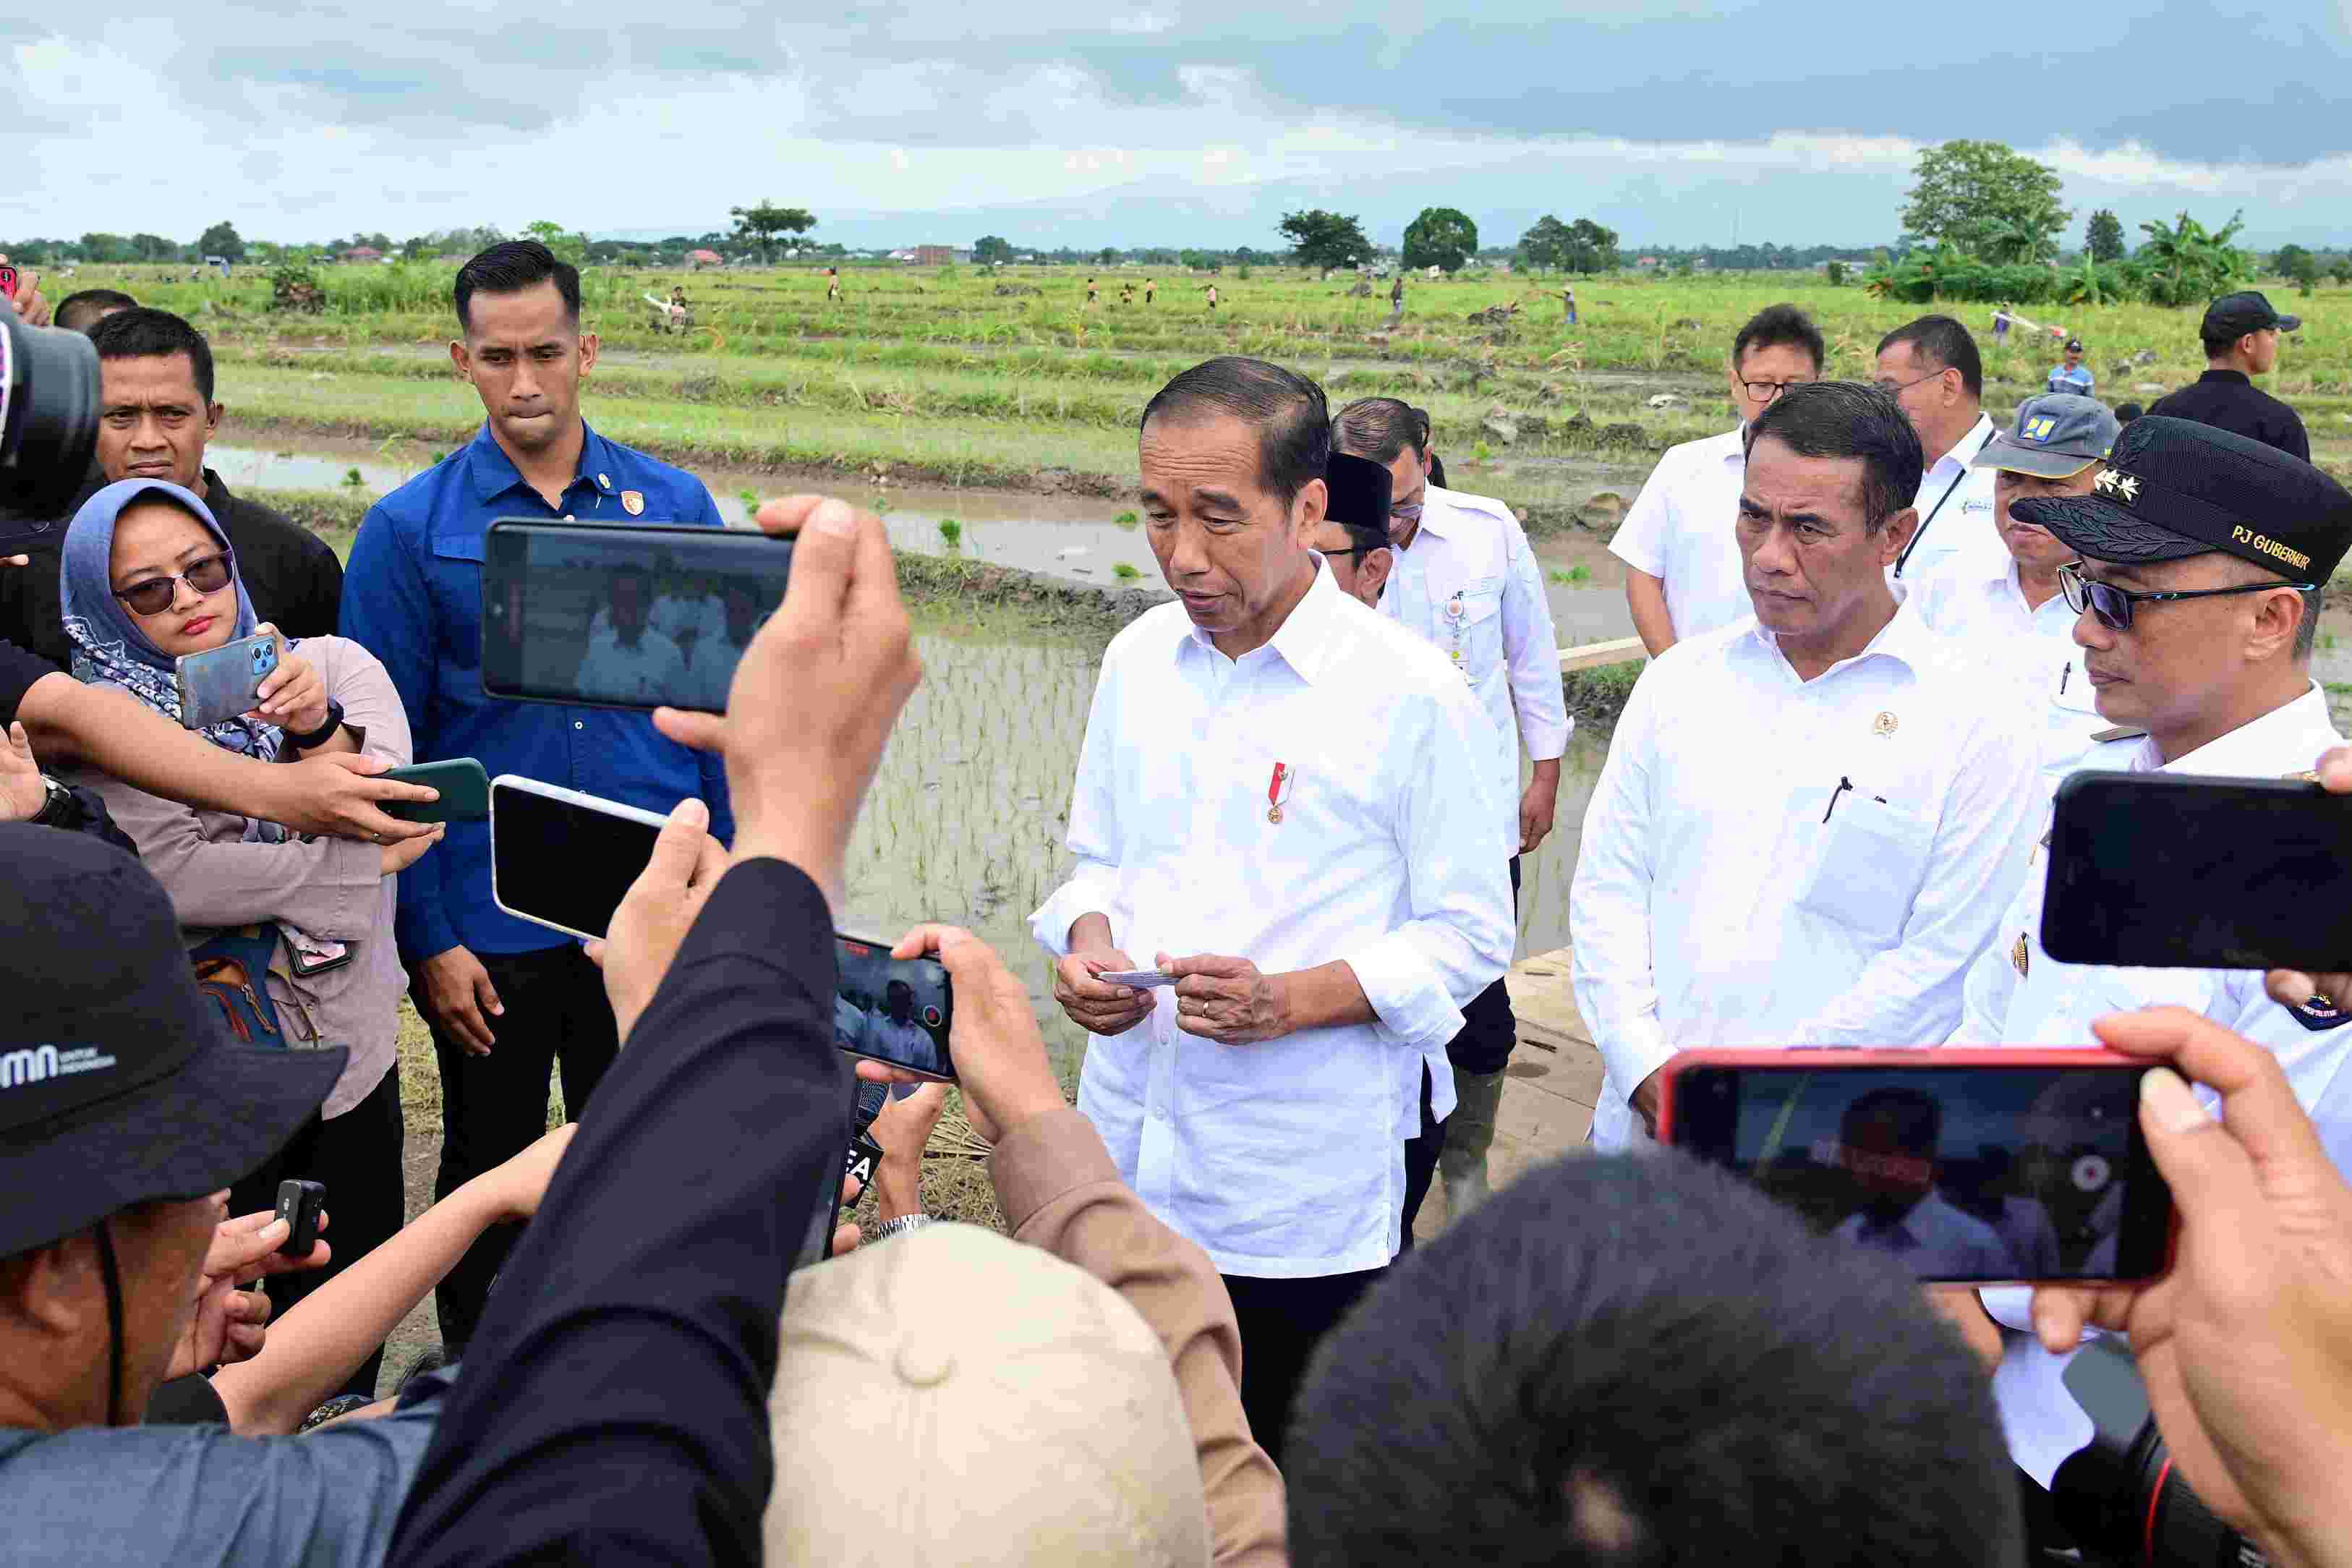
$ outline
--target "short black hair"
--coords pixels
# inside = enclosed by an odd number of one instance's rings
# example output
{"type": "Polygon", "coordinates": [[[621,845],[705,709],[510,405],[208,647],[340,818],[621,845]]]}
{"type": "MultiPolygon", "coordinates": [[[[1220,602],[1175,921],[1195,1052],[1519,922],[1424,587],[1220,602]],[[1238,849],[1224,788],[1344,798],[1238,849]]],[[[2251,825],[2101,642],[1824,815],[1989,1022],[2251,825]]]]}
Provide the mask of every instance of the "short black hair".
{"type": "Polygon", "coordinates": [[[1334,438],[1339,451],[1384,464],[1392,462],[1409,447],[1418,456],[1425,454],[1428,426],[1425,414],[1398,399],[1387,397],[1364,397],[1343,406],[1334,422],[1334,438]]]}
{"type": "Polygon", "coordinates": [[[2226,357],[2231,354],[2239,342],[2244,337],[2264,329],[2252,329],[2248,331],[2217,336],[2207,334],[2200,325],[2200,342],[2209,362],[2226,357]]]}
{"type": "Polygon", "coordinates": [[[107,312],[136,307],[137,301],[129,294],[110,289],[90,289],[69,294],[57,305],[54,314],[54,324],[67,330],[87,331],[90,324],[107,312]]]}
{"type": "Polygon", "coordinates": [[[1940,1142],[1943,1118],[1940,1103],[1932,1094],[1914,1087],[1890,1085],[1867,1091],[1849,1104],[1841,1118],[1841,1137],[1851,1144],[1853,1131],[1871,1121],[1883,1120],[1891,1123],[1902,1148],[1932,1157],[1940,1142]]]}
{"type": "Polygon", "coordinates": [[[100,361],[185,354],[191,363],[195,386],[206,405],[213,401],[215,379],[213,354],[204,335],[181,317],[159,309],[134,306],[115,311],[89,326],[88,333],[100,361]]]}
{"type": "Polygon", "coordinates": [[[564,303],[568,316],[576,327],[581,313],[581,288],[578,269],[555,257],[546,246],[533,239],[499,242],[477,254],[459,268],[453,285],[454,307],[462,329],[470,330],[469,302],[477,292],[502,295],[519,293],[546,282],[553,282],[564,303]]]}
{"type": "Polygon", "coordinates": [[[1882,353],[1897,343],[1910,344],[1915,355],[1932,361],[1938,369],[1958,369],[1965,387],[1970,396],[1981,399],[1983,384],[1981,357],[1971,334],[1960,321],[1948,315],[1925,315],[1889,332],[1879,342],[1876,353],[1882,353]]]}
{"type": "Polygon", "coordinates": [[[2018,1490],[1982,1364],[1922,1301],[1916,1283],[1895,1262],[1810,1233],[1796,1217],[1728,1173],[1668,1152],[1657,1157],[1572,1155],[1528,1173],[1394,1265],[1315,1354],[1285,1449],[1291,1563],[1298,1568],[1401,1568],[1444,1561],[1516,1568],[1560,1563],[1630,1568],[1717,1563],[2011,1564],[2024,1557],[2018,1490]]]}
{"type": "Polygon", "coordinates": [[[1731,356],[1731,366],[1736,372],[1748,351],[1785,345],[1801,349],[1811,356],[1816,376],[1826,365],[1827,349],[1823,334],[1804,311],[1791,302],[1768,306],[1748,320],[1735,337],[1731,356]]]}
{"type": "Polygon", "coordinates": [[[1147,404],[1139,425],[1139,431],[1160,416],[1181,418],[1213,412],[1234,416],[1258,427],[1260,434],[1260,483],[1286,506],[1309,481],[1326,476],[1333,435],[1326,395],[1318,384],[1301,374],[1265,361],[1240,356],[1221,356],[1188,369],[1171,380],[1147,404]]]}
{"type": "Polygon", "coordinates": [[[1801,458],[1861,458],[1864,465],[1862,496],[1866,532],[1876,532],[1898,511],[1914,504],[1927,464],[1916,431],[1893,395],[1864,383],[1817,382],[1791,385],[1745,430],[1743,452],[1752,456],[1755,446],[1767,436],[1779,440],[1801,458]]]}
{"type": "Polygon", "coordinates": [[[2116,405],[2115,411],[2119,426],[2126,425],[2142,416],[2146,411],[2137,402],[2126,402],[2116,405]]]}

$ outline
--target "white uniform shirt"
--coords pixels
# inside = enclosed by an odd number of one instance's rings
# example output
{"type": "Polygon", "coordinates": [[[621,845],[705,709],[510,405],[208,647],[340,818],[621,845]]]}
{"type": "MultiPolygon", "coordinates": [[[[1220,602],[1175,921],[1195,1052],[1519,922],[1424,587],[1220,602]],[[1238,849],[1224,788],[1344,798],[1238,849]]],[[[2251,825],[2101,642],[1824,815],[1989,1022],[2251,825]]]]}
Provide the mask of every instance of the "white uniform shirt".
{"type": "Polygon", "coordinates": [[[1409,548],[1394,552],[1395,563],[1378,608],[1439,647],[1464,677],[1495,734],[1488,749],[1500,807],[1497,819],[1507,837],[1501,852],[1507,859],[1518,847],[1519,756],[1522,744],[1532,761],[1554,760],[1563,753],[1573,726],[1565,708],[1557,639],[1540,571],[1520,524],[1503,502],[1431,486],[1418,531],[1409,548]]]}
{"type": "Polygon", "coordinates": [[[1677,641],[1694,637],[1750,616],[1753,612],[1737,533],[1738,509],[1744,475],[1744,426],[1723,435],[1675,446],[1661,458],[1610,543],[1610,551],[1632,567],[1660,579],[1677,641]]]}
{"type": "MultiPolygon", "coordinates": [[[[2030,873],[1967,979],[1965,1016],[1953,1044],[2080,1047],[2095,1045],[2091,1021],[2110,1013],[2178,1004],[2266,1047],[2279,1060],[2300,1103],[2320,1121],[2321,1137],[2340,1168],[2352,1174],[2352,1124],[2341,1119],[2352,1107],[2326,1099],[2332,1082],[2347,1072],[2352,1028],[2311,1026],[2267,997],[2262,972],[2075,965],[2053,961],[2040,945],[2048,858],[2037,849],[2030,873]]],[[[2090,1440],[2093,1425],[2059,1380],[2067,1357],[2049,1355],[2032,1336],[2028,1289],[2012,1286],[1982,1292],[1991,1314],[2012,1330],[1994,1389],[2014,1459],[2045,1487],[2062,1459],[2090,1440]]],[[[2166,765],[2146,736],[2095,745],[2083,761],[2085,767],[2211,776],[2279,777],[2310,769],[2323,750],[2343,743],[2330,720],[2326,696],[2315,684],[2305,695],[2166,765]]],[[[2050,812],[2036,814],[2046,828],[2050,812]]]]}
{"type": "Polygon", "coordinates": [[[1916,590],[1945,574],[1992,577],[2009,558],[1995,524],[1994,470],[1969,467],[1998,429],[1990,418],[1980,414],[1979,420],[1950,451],[1933,460],[1925,472],[1915,502],[1921,530],[1900,569],[1900,581],[1916,590]]]}
{"type": "Polygon", "coordinates": [[[625,645],[611,628],[592,635],[577,675],[583,694],[595,700],[620,702],[659,701],[684,689],[688,673],[680,650],[675,643],[649,625],[643,629],[635,645],[625,645]]]}
{"type": "Polygon", "coordinates": [[[1592,1142],[1604,1151],[1625,1147],[1637,1127],[1627,1097],[1679,1047],[1926,1044],[1941,1040],[1957,1022],[1966,966],[1989,941],[2039,829],[2034,747],[2005,685],[1987,683],[1905,606],[1864,652],[1801,681],[1770,635],[1750,622],[1675,646],[1643,671],[1622,713],[1585,819],[1570,903],[1575,996],[1605,1062],[1592,1142]]]}
{"type": "Polygon", "coordinates": [[[1909,1267],[1935,1274],[1981,1277],[2009,1273],[2012,1255],[1993,1226],[1959,1210],[1932,1191],[1897,1222],[1881,1226],[1866,1212],[1851,1215],[1832,1232],[1837,1239],[1902,1258],[1909,1267]]]}
{"type": "MultiPolygon", "coordinates": [[[[1416,637],[1340,592],[1318,561],[1314,585],[1266,646],[1228,660],[1173,603],[1147,612],[1109,644],[1093,700],[1068,821],[1075,873],[1031,918],[1034,935],[1051,954],[1066,954],[1069,926],[1089,911],[1107,915],[1118,947],[1146,966],[1160,953],[1242,955],[1270,974],[1347,961],[1376,1018],[1238,1047],[1200,1038],[1177,1027],[1173,989],[1157,990],[1155,1012],[1121,1037],[1090,1039],[1078,1097],[1129,1184],[1163,1222],[1202,1247],[1221,1271],[1256,1278],[1315,1277],[1381,1267],[1395,1250],[1403,1185],[1402,1142],[1418,1131],[1422,1062],[1460,1031],[1463,1006],[1503,973],[1514,942],[1510,895],[1491,770],[1467,760],[1486,755],[1490,729],[1452,664],[1416,637]],[[1277,762],[1289,778],[1278,824],[1269,820],[1268,787],[1277,762]]],[[[1450,1074],[1433,1083],[1438,1115],[1453,1109],[1450,1074]]]]}
{"type": "Polygon", "coordinates": [[[2052,789],[2080,764],[2094,738],[2111,726],[2096,710],[2095,691],[2082,668],[2083,652],[2072,637],[2078,617],[2059,594],[2036,607],[2029,607],[2021,586],[2017,564],[2004,551],[1998,574],[1966,574],[1956,569],[1922,583],[1908,600],[1933,631],[1958,642],[1970,660],[1999,661],[2012,674],[2027,713],[2037,715],[2044,783],[2052,789]]]}

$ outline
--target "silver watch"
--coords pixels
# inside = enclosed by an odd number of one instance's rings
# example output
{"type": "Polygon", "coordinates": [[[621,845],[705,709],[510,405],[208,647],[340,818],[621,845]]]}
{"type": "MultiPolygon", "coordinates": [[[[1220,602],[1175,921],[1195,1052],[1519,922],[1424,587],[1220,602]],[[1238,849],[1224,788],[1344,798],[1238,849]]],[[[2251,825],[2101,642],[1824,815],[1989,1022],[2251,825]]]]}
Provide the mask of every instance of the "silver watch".
{"type": "Polygon", "coordinates": [[[918,1230],[936,1223],[935,1218],[928,1214],[919,1212],[881,1221],[874,1229],[871,1239],[876,1241],[886,1240],[899,1235],[918,1230]]]}

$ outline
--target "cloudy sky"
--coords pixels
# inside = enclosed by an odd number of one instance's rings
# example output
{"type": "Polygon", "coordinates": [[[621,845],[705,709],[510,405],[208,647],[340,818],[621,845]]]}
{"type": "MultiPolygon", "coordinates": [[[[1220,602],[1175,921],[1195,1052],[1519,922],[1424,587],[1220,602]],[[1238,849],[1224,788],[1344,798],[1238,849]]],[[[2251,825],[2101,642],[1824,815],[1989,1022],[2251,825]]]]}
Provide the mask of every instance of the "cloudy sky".
{"type": "Polygon", "coordinates": [[[1309,204],[1361,215],[1374,237],[1392,242],[1424,205],[1463,207],[1490,242],[1507,242],[1541,213],[1598,216],[1634,244],[1875,242],[1890,237],[1918,147],[1955,136],[1994,138],[2036,153],[2062,171],[2079,234],[2094,206],[2115,206],[2127,227],[2184,207],[2217,224],[2242,205],[2254,242],[2352,243],[2352,0],[2280,0],[2261,16],[2200,0],[2071,8],[2059,26],[2000,5],[1969,13],[1855,0],[1485,0],[1472,7],[1391,0],[1348,5],[1175,0],[794,5],[817,20],[786,20],[739,3],[577,1],[525,22],[486,0],[267,5],[213,0],[150,16],[54,5],[40,21],[0,20],[0,163],[17,177],[0,203],[0,237],[147,230],[185,239],[224,216],[250,237],[307,238],[550,219],[595,233],[724,228],[728,207],[764,198],[811,207],[844,244],[960,242],[993,231],[1026,245],[1276,245],[1279,214],[1309,204]]]}

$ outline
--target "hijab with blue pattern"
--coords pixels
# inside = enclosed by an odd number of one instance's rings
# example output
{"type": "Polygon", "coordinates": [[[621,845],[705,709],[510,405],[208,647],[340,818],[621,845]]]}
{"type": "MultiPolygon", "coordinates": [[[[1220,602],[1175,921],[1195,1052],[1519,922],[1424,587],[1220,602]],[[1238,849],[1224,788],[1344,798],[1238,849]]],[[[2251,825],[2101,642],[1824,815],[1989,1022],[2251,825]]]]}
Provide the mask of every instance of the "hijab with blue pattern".
{"type": "MultiPolygon", "coordinates": [[[[174,658],[159,650],[112,588],[111,548],[118,519],[131,505],[150,498],[169,501],[200,521],[229,558],[237,609],[231,640],[253,635],[258,620],[239,575],[226,534],[201,498],[176,484],[152,479],[127,479],[104,486],[83,504],[70,523],[61,553],[60,584],[65,629],[75,648],[72,674],[86,683],[115,685],[177,722],[181,718],[174,658]]],[[[263,761],[276,760],[284,739],[281,727],[239,717],[206,728],[201,732],[217,746],[263,761]]]]}

